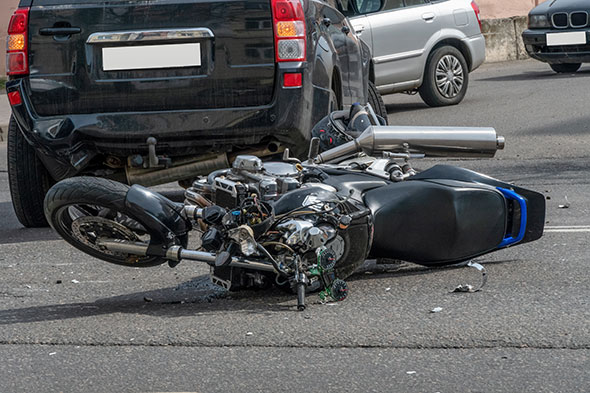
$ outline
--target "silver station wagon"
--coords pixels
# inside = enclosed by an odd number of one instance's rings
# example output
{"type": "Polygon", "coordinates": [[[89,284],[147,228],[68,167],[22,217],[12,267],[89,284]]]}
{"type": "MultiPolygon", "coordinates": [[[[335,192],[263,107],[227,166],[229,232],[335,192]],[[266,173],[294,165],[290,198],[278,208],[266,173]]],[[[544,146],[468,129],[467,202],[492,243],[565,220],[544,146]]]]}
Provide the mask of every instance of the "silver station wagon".
{"type": "Polygon", "coordinates": [[[461,102],[468,88],[469,74],[485,61],[485,41],[481,31],[481,24],[478,5],[470,0],[338,0],[340,4],[339,8],[350,20],[358,36],[371,47],[373,58],[371,77],[382,95],[401,92],[413,93],[417,91],[428,106],[454,105],[461,102]]]}

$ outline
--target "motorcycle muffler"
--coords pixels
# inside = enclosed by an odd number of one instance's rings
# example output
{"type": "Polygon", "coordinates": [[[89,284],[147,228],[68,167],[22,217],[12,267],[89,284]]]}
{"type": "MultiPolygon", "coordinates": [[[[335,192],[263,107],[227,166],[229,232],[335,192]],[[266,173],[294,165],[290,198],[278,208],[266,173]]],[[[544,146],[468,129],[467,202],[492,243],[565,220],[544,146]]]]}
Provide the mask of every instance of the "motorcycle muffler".
{"type": "Polygon", "coordinates": [[[497,135],[494,128],[440,127],[383,126],[370,126],[356,139],[320,154],[314,158],[314,162],[318,164],[333,161],[337,159],[347,157],[360,151],[370,156],[385,152],[419,154],[423,154],[428,157],[493,158],[497,150],[503,149],[505,144],[505,138],[497,135]]]}

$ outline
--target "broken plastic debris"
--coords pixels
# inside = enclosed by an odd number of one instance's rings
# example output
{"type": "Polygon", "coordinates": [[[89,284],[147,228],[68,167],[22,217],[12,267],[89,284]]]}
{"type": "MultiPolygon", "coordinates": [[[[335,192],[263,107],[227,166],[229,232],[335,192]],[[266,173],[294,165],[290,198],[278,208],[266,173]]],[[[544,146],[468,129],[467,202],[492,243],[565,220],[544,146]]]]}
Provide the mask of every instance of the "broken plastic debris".
{"type": "Polygon", "coordinates": [[[384,291],[388,292],[392,289],[389,287],[388,287],[384,289],[386,290],[384,291]]]}
{"type": "Polygon", "coordinates": [[[154,300],[151,298],[146,296],[145,298],[144,296],[144,301],[147,302],[151,302],[154,300]]]}
{"type": "Polygon", "coordinates": [[[485,268],[481,264],[471,261],[465,266],[474,268],[478,270],[482,275],[482,279],[479,287],[475,288],[473,285],[467,284],[461,284],[456,287],[451,293],[473,293],[481,291],[485,285],[487,281],[487,272],[485,268]]]}
{"type": "Polygon", "coordinates": [[[460,284],[452,291],[455,292],[474,292],[474,288],[472,285],[468,284],[460,284]]]}
{"type": "Polygon", "coordinates": [[[49,353],[49,356],[52,356],[56,354],[58,352],[53,352],[49,353]]]}
{"type": "Polygon", "coordinates": [[[565,197],[565,204],[558,205],[558,208],[562,209],[566,209],[570,207],[570,203],[566,195],[565,197]]]}
{"type": "Polygon", "coordinates": [[[71,283],[77,284],[80,283],[78,280],[74,279],[73,280],[72,278],[71,283]]]}
{"type": "Polygon", "coordinates": [[[32,288],[31,285],[26,285],[24,286],[28,289],[31,289],[32,288]]]}
{"type": "Polygon", "coordinates": [[[434,313],[438,313],[442,311],[444,309],[441,307],[436,307],[429,312],[434,313]]]}
{"type": "Polygon", "coordinates": [[[411,375],[416,374],[416,371],[407,371],[406,374],[411,375]]]}
{"type": "Polygon", "coordinates": [[[254,334],[252,332],[248,332],[247,331],[246,336],[251,336],[254,334]]]}

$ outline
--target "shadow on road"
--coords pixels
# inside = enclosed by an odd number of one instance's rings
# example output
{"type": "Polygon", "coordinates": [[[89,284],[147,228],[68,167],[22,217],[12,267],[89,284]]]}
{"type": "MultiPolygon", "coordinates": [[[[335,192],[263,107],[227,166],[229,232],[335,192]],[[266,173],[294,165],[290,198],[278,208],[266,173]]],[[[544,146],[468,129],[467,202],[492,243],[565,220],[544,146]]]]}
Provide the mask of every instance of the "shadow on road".
{"type": "Polygon", "coordinates": [[[91,302],[48,305],[0,311],[0,325],[54,321],[73,319],[120,313],[127,314],[141,314],[151,316],[174,318],[221,311],[255,313],[266,313],[276,311],[295,310],[295,304],[280,304],[293,300],[293,296],[276,289],[231,293],[210,284],[208,276],[200,276],[179,286],[149,291],[139,292],[101,299],[91,302]]]}
{"type": "Polygon", "coordinates": [[[556,73],[549,69],[548,71],[533,71],[525,72],[517,74],[509,75],[505,75],[496,77],[475,79],[475,81],[503,82],[520,81],[528,81],[551,80],[562,79],[581,78],[585,78],[590,77],[590,69],[578,71],[577,73],[573,74],[568,73],[566,74],[560,74],[556,73]]]}
{"type": "MultiPolygon", "coordinates": [[[[559,136],[586,135],[590,133],[590,116],[583,116],[556,123],[548,124],[542,127],[538,127],[538,126],[525,129],[518,132],[522,135],[540,135],[559,136]]],[[[582,165],[586,165],[585,161],[582,165]]]]}
{"type": "Polygon", "coordinates": [[[43,241],[58,240],[59,238],[53,230],[49,228],[38,228],[34,229],[24,228],[18,221],[14,213],[11,202],[0,202],[0,217],[2,217],[2,229],[0,229],[0,245],[4,244],[21,243],[43,241]]]}
{"type": "MultiPolygon", "coordinates": [[[[6,325],[64,320],[120,313],[172,318],[219,312],[246,313],[264,313],[296,310],[295,296],[276,288],[261,290],[250,290],[238,292],[228,292],[212,284],[207,276],[203,275],[183,283],[175,287],[139,292],[101,299],[92,302],[48,305],[0,311],[0,325],[6,325]]],[[[379,266],[363,270],[349,278],[347,281],[365,280],[375,278],[397,277],[401,279],[411,276],[430,274],[441,269],[457,269],[465,267],[459,265],[437,268],[427,268],[405,262],[400,270],[396,266],[393,271],[387,271],[387,267],[380,270],[379,266]],[[366,275],[367,271],[372,271],[372,275],[366,275]]],[[[501,261],[486,261],[485,264],[516,263],[515,259],[501,261]]]]}
{"type": "Polygon", "coordinates": [[[418,110],[433,109],[423,103],[417,102],[415,103],[405,103],[385,104],[388,115],[417,111],[418,110]]]}

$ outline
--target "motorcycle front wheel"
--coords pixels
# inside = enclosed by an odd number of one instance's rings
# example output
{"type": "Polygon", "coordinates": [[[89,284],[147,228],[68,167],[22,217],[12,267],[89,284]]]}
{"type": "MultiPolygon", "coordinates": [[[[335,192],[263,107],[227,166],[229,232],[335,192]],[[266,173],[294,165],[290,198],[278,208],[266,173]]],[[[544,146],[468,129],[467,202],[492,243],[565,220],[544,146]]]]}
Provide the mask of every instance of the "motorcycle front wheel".
{"type": "Polygon", "coordinates": [[[44,210],[47,220],[51,226],[62,238],[75,247],[87,254],[110,263],[132,267],[152,267],[163,263],[167,261],[159,257],[134,255],[111,251],[100,245],[99,239],[110,239],[138,243],[149,244],[150,236],[142,223],[126,210],[125,203],[126,196],[130,187],[124,184],[103,178],[89,177],[75,177],[61,181],[53,186],[46,195],[44,203],[44,210]]]}

